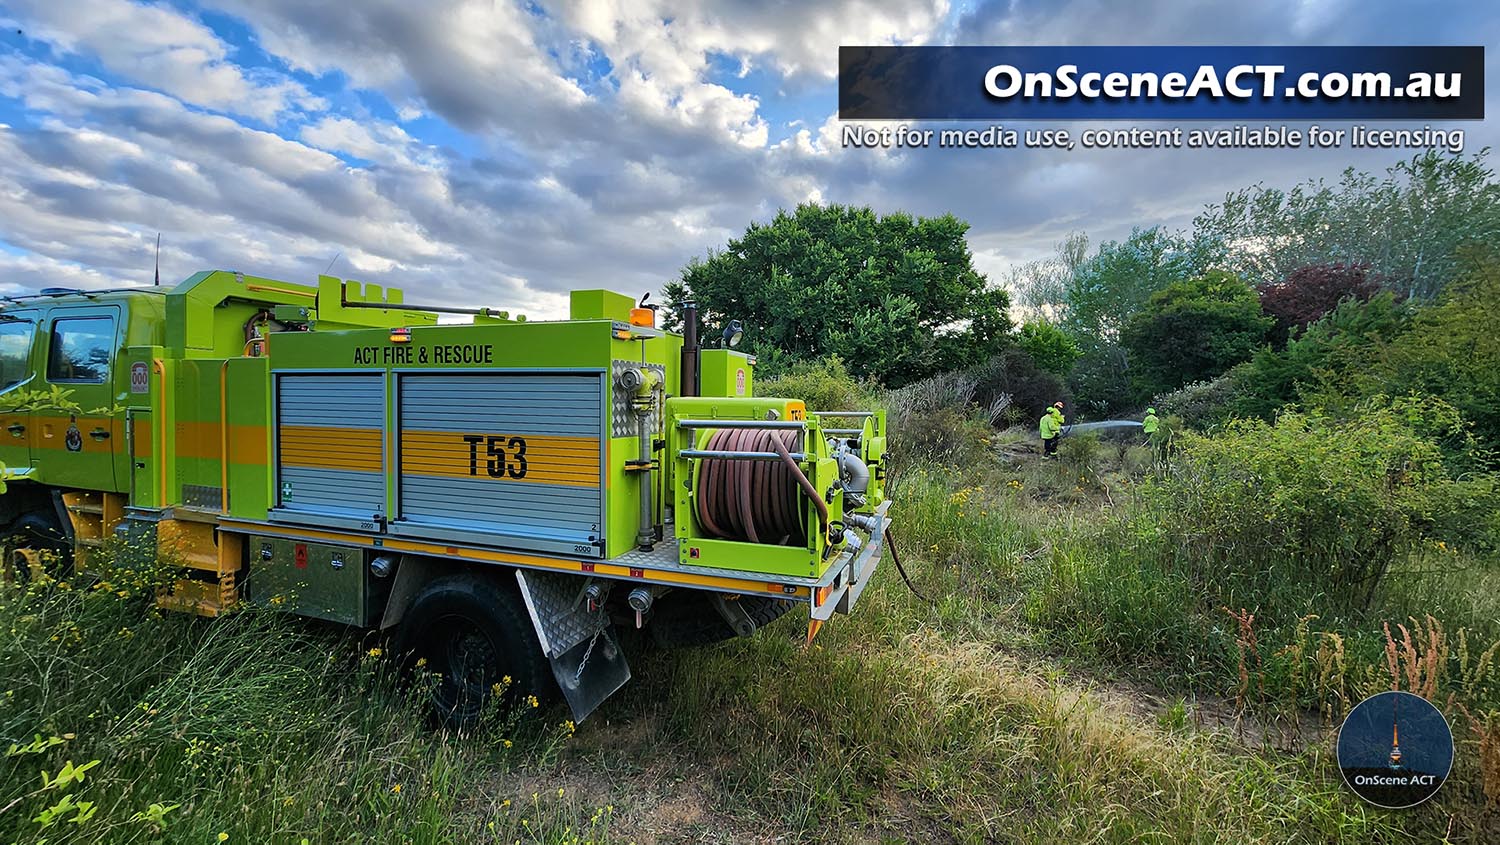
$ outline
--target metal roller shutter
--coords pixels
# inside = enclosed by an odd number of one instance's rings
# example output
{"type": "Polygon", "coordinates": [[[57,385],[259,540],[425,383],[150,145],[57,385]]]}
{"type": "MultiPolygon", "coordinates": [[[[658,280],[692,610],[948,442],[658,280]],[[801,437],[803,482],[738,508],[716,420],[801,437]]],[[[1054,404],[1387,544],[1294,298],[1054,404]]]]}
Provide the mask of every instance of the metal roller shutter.
{"type": "Polygon", "coordinates": [[[574,555],[600,556],[603,518],[602,458],[605,399],[602,373],[477,374],[402,374],[398,381],[398,403],[400,420],[398,518],[391,526],[392,533],[438,537],[574,555]]]}
{"type": "Polygon", "coordinates": [[[369,521],[384,513],[386,500],[383,436],[385,413],[384,374],[283,374],[277,378],[277,510],[286,514],[331,516],[369,521]]]}

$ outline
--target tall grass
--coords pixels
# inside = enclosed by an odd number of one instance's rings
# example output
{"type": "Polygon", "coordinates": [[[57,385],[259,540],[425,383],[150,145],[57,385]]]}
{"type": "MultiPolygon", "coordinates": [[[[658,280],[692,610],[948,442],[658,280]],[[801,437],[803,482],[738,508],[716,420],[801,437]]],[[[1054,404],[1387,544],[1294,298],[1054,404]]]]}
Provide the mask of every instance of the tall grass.
{"type": "Polygon", "coordinates": [[[984,642],[945,631],[934,610],[920,608],[890,574],[883,574],[862,615],[826,632],[811,650],[799,651],[787,639],[765,636],[686,659],[664,655],[648,665],[626,705],[640,713],[660,712],[672,737],[715,758],[712,791],[753,818],[770,819],[790,842],[1008,842],[1377,841],[1398,836],[1401,819],[1370,814],[1330,779],[1317,756],[1276,759],[1234,755],[1209,737],[1163,731],[1062,682],[1050,681],[984,642]],[[934,630],[912,630],[911,621],[926,615],[934,630]]]}
{"type": "Polygon", "coordinates": [[[487,734],[466,742],[427,730],[413,696],[393,684],[380,646],[266,611],[244,610],[213,621],[158,613],[150,607],[149,594],[107,583],[62,583],[45,579],[0,589],[0,628],[9,633],[0,643],[0,746],[11,749],[0,761],[0,839],[5,842],[481,842],[540,841],[554,831],[588,829],[592,810],[552,798],[528,817],[509,808],[465,808],[482,776],[511,764],[511,755],[541,756],[568,732],[497,717],[487,734]],[[88,767],[81,779],[45,786],[71,767],[88,767]]]}
{"type": "MultiPolygon", "coordinates": [[[[929,468],[892,482],[900,535],[938,571],[955,574],[945,605],[965,596],[966,633],[1043,663],[1057,656],[1085,674],[1194,698],[1221,698],[1225,709],[1269,728],[1256,736],[1301,746],[1318,741],[1302,727],[1308,720],[1331,731],[1355,702],[1382,689],[1414,687],[1441,706],[1455,725],[1460,761],[1433,814],[1413,822],[1423,829],[1473,835],[1498,821],[1485,804],[1500,799],[1492,757],[1500,708],[1500,595],[1492,589],[1500,569],[1482,546],[1465,548],[1423,536],[1416,525],[1390,547],[1389,569],[1367,602],[1334,597],[1335,582],[1308,581],[1296,561],[1254,570],[1294,551],[1243,549],[1237,558],[1221,556],[1212,544],[1244,540],[1248,533],[1214,532],[1193,522],[1195,504],[1170,495],[1182,479],[1157,461],[1127,460],[1135,447],[1090,442],[1051,461],[1007,457],[957,471],[929,468]],[[1248,567],[1257,580],[1254,590],[1208,567],[1248,567]],[[990,630],[973,622],[980,617],[998,620],[990,630]],[[1425,667],[1414,676],[1407,668],[1416,662],[1425,667]]],[[[1265,505],[1251,495],[1238,504],[1229,496],[1219,519],[1242,519],[1249,533],[1265,514],[1242,510],[1265,505]]],[[[1311,531],[1296,542],[1320,541],[1311,531]]],[[[1299,500],[1283,496],[1281,508],[1299,500]]]]}
{"type": "Polygon", "coordinates": [[[636,680],[575,733],[561,710],[494,714],[482,731],[460,738],[429,730],[419,711],[421,691],[393,683],[382,641],[249,608],[214,621],[159,614],[150,607],[150,577],[5,584],[0,598],[0,780],[0,842],[548,842],[755,841],[804,842],[1278,842],[1485,841],[1498,819],[1485,803],[1500,797],[1500,656],[1495,565],[1481,550],[1411,534],[1365,607],[1319,602],[1317,589],[1265,596],[1226,592],[1207,567],[1233,561],[1194,558],[1182,510],[1161,496],[1173,468],[1140,447],[1089,441],[1050,461],[1018,456],[1011,436],[974,432],[972,415],[940,423],[932,442],[968,438],[964,461],[911,463],[890,479],[896,540],[927,603],[911,594],[887,565],[850,617],[836,619],[808,649],[796,613],[750,639],[694,651],[628,650],[636,680]],[[1460,742],[1453,778],[1433,801],[1409,813],[1377,813],[1344,790],[1328,756],[1330,728],[1363,694],[1393,686],[1420,689],[1449,712],[1460,742]],[[1261,747],[1190,727],[1214,696],[1248,720],[1321,723],[1299,745],[1261,747]],[[1177,699],[1159,715],[1142,702],[1141,689],[1177,699]],[[689,822],[667,812],[687,800],[689,822]]]}

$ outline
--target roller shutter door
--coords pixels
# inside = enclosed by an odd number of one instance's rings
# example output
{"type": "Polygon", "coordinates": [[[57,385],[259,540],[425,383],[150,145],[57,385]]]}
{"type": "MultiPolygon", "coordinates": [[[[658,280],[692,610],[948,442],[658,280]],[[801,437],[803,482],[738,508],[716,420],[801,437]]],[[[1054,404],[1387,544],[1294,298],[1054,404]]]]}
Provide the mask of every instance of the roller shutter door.
{"type": "Polygon", "coordinates": [[[602,374],[479,374],[406,374],[399,377],[399,469],[398,518],[390,528],[395,533],[474,541],[513,548],[598,557],[603,519],[602,456],[605,399],[602,374]]]}
{"type": "Polygon", "coordinates": [[[384,375],[283,374],[277,378],[277,510],[284,515],[320,515],[368,521],[385,512],[386,495],[383,438],[385,411],[384,375]]]}

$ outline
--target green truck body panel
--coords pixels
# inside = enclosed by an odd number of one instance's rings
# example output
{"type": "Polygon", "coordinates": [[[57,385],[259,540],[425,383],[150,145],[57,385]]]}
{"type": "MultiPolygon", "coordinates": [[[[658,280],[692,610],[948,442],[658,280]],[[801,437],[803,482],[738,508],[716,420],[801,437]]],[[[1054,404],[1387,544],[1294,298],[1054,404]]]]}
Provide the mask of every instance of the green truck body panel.
{"type": "MultiPolygon", "coordinates": [[[[753,396],[754,358],[726,348],[700,351],[700,397],[682,397],[681,336],[628,323],[635,301],[607,290],[574,291],[569,321],[535,321],[487,310],[464,324],[440,323],[437,314],[406,303],[401,291],[324,276],[309,286],[221,271],[202,272],[173,287],[47,294],[0,303],[0,459],[8,469],[13,504],[23,489],[122,493],[135,513],[192,514],[266,526],[267,536],[292,528],[350,532],[375,544],[409,541],[588,562],[616,560],[637,550],[643,485],[651,485],[651,522],[676,544],[677,565],[710,573],[739,572],[815,580],[837,560],[842,539],[821,529],[810,501],[807,542],[773,546],[705,536],[694,516],[695,476],[702,461],[680,454],[700,443],[707,429],[678,427],[681,420],[803,420],[801,402],[753,396]],[[643,456],[639,422],[644,408],[651,425],[643,456]],[[622,386],[641,373],[645,387],[622,386]]],[[[310,616],[363,624],[371,621],[361,568],[336,566],[336,544],[317,548],[319,566],[286,571],[287,548],[271,548],[254,599],[299,587],[307,598],[295,607],[310,616]]],[[[805,418],[803,469],[817,490],[827,491],[830,520],[845,518],[839,468],[817,417],[805,418]]],[[[863,457],[874,464],[884,450],[884,418],[864,419],[863,457]]],[[[881,503],[878,471],[862,513],[881,503]]],[[[252,570],[259,548],[245,549],[252,570]]]]}
{"type": "Polygon", "coordinates": [[[713,349],[700,352],[700,391],[703,396],[753,397],[753,376],[754,358],[748,354],[726,349],[713,349]]]}

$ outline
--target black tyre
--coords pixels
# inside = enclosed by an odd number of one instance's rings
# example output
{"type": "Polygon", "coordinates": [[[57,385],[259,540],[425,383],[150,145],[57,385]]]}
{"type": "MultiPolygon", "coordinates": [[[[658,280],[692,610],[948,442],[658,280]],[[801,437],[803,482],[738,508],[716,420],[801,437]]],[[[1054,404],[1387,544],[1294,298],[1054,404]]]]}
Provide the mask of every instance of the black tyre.
{"type": "Polygon", "coordinates": [[[520,703],[529,695],[546,701],[555,693],[555,683],[531,622],[517,590],[475,574],[461,574],[435,579],[418,593],[402,619],[396,645],[406,667],[438,675],[429,705],[436,724],[453,729],[474,728],[491,704],[496,689],[502,690],[502,705],[520,703]]]}
{"type": "Polygon", "coordinates": [[[10,567],[12,576],[23,583],[29,580],[31,575],[30,568],[24,557],[16,554],[17,550],[26,549],[34,550],[45,554],[48,573],[54,577],[63,577],[71,569],[71,552],[65,534],[57,527],[55,519],[39,513],[32,513],[21,516],[13,523],[4,538],[3,543],[6,566],[10,567]]]}
{"type": "MultiPolygon", "coordinates": [[[[698,591],[674,591],[659,602],[649,626],[652,637],[659,646],[670,648],[705,646],[734,638],[737,634],[712,604],[711,595],[698,591]]],[[[766,596],[742,596],[735,600],[759,629],[777,620],[791,609],[793,602],[766,596]]]]}

